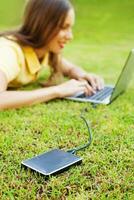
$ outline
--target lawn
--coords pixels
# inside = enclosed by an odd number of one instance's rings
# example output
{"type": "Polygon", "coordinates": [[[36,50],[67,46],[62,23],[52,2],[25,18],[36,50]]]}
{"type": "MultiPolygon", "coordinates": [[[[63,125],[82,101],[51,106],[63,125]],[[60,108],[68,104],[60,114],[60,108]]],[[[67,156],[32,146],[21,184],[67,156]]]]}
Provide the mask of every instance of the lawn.
{"type": "MultiPolygon", "coordinates": [[[[115,199],[120,200],[134,200],[134,116],[134,81],[132,81],[128,90],[109,106],[104,106],[100,105],[95,108],[89,103],[83,103],[73,102],[66,100],[57,100],[19,109],[14,109],[0,112],[0,200],[46,200],[50,199],[55,200],[104,200],[106,199],[111,200],[115,199]],[[59,148],[67,150],[84,143],[88,140],[88,135],[85,126],[79,116],[81,111],[86,108],[85,116],[90,122],[93,134],[93,141],[90,147],[76,154],[84,159],[82,164],[71,168],[67,171],[58,175],[51,177],[47,180],[42,176],[32,173],[21,168],[21,161],[31,157],[55,148],[59,148]]],[[[129,52],[134,46],[134,0],[127,0],[78,0],[74,2],[76,13],[76,23],[74,29],[74,40],[66,48],[63,55],[68,58],[88,71],[91,71],[104,77],[106,83],[115,83],[116,80],[124,64],[129,52]]],[[[0,22],[1,29],[19,24],[19,13],[20,6],[16,5],[16,11],[18,18],[13,22],[7,20],[5,24],[1,18],[0,22]]],[[[9,12],[9,18],[14,14],[9,12]]],[[[38,86],[33,86],[28,86],[26,89],[38,86]]],[[[19,0],[21,6],[23,1],[19,0]]],[[[14,0],[14,5],[18,2],[14,0]]],[[[8,12],[4,15],[8,16],[8,12]]]]}

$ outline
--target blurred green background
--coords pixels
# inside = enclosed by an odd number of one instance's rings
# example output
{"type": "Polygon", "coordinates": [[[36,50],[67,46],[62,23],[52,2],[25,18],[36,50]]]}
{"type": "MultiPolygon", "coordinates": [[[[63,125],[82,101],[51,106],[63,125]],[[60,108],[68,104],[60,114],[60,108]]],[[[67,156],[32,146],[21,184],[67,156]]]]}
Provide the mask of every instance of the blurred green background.
{"type": "Polygon", "coordinates": [[[78,23],[76,23],[76,26],[77,36],[82,39],[84,35],[85,40],[93,41],[91,40],[93,40],[97,42],[102,40],[110,42],[115,41],[113,42],[123,39],[128,39],[132,38],[134,31],[134,25],[133,27],[134,19],[134,1],[132,0],[77,0],[73,2],[75,2],[75,6],[77,15],[77,19],[78,23]],[[82,25],[81,27],[82,31],[80,31],[80,25],[82,25]]]}
{"type": "Polygon", "coordinates": [[[26,0],[0,0],[0,30],[5,29],[9,28],[7,27],[12,27],[18,25],[20,23],[24,7],[24,2],[25,4],[26,0]]]}

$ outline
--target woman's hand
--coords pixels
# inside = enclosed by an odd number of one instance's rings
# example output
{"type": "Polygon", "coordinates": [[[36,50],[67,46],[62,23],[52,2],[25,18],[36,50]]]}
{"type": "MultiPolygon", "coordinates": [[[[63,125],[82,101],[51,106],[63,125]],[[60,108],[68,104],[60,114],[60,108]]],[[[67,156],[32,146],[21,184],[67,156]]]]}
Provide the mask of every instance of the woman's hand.
{"type": "Polygon", "coordinates": [[[60,98],[61,98],[74,95],[80,92],[84,92],[86,96],[89,96],[95,93],[95,91],[91,85],[89,85],[89,83],[85,80],[78,80],[72,79],[68,81],[57,86],[59,97],[60,98]]]}
{"type": "Polygon", "coordinates": [[[79,78],[79,80],[85,80],[90,84],[93,89],[93,90],[98,91],[96,90],[100,90],[104,88],[104,80],[100,77],[97,75],[90,73],[85,73],[85,75],[84,76],[79,78]]]}

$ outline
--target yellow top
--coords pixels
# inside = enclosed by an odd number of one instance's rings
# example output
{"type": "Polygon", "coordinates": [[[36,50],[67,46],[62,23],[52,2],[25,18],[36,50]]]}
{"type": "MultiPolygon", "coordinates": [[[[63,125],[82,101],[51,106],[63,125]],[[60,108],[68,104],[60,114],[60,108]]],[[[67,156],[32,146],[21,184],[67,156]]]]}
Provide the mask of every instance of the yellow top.
{"type": "Polygon", "coordinates": [[[1,37],[0,40],[0,70],[5,73],[5,74],[7,78],[9,88],[10,87],[16,87],[21,86],[27,84],[36,80],[38,76],[38,74],[42,67],[48,64],[48,54],[45,55],[43,61],[40,63],[36,54],[32,48],[28,46],[23,47],[18,44],[17,42],[1,37]]]}

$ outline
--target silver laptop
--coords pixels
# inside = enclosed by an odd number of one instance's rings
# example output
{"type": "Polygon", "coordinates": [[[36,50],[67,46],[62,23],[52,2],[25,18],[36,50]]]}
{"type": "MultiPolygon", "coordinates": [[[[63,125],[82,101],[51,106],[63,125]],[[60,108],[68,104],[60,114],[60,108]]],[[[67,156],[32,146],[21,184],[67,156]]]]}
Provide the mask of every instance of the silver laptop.
{"type": "Polygon", "coordinates": [[[133,48],[130,52],[126,62],[118,79],[115,85],[116,86],[106,85],[102,90],[95,92],[97,93],[91,96],[85,96],[83,92],[81,93],[76,94],[75,96],[67,97],[67,99],[74,100],[74,101],[89,102],[97,104],[109,104],[113,101],[121,94],[126,90],[132,77],[134,70],[134,50],[133,48]]]}

